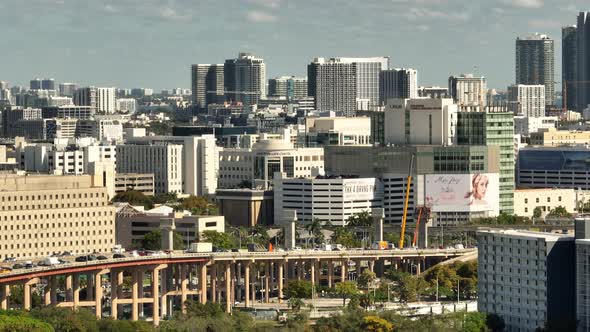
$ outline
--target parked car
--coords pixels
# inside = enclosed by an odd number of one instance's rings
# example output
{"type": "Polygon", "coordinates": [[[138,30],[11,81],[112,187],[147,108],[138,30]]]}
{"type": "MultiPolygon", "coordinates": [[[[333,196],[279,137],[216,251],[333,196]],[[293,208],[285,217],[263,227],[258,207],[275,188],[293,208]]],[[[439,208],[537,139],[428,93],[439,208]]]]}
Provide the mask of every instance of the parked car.
{"type": "Polygon", "coordinates": [[[78,262],[87,262],[88,260],[88,256],[84,255],[83,256],[79,256],[75,258],[75,261],[78,262]]]}

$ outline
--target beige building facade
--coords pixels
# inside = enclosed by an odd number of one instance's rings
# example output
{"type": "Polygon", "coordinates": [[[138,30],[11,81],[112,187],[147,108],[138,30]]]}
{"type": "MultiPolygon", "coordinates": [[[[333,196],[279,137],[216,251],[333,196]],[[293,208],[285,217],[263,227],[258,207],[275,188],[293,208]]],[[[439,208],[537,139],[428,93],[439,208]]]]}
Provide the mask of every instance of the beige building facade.
{"type": "Polygon", "coordinates": [[[7,257],[24,258],[43,257],[55,253],[69,252],[74,254],[110,251],[115,242],[115,208],[109,204],[107,189],[102,186],[102,178],[89,175],[65,176],[41,175],[3,174],[0,177],[0,242],[0,260],[7,257]]]}
{"type": "Polygon", "coordinates": [[[550,128],[546,129],[541,129],[536,133],[530,133],[530,139],[531,145],[548,146],[573,145],[586,145],[590,144],[590,131],[578,131],[558,130],[554,128],[550,128]]]}
{"type": "Polygon", "coordinates": [[[533,217],[535,208],[538,207],[542,210],[542,216],[546,216],[552,210],[560,206],[564,207],[570,213],[574,212],[576,201],[576,193],[574,189],[556,189],[548,188],[546,189],[518,189],[514,191],[514,213],[519,216],[528,217],[533,217]]]}

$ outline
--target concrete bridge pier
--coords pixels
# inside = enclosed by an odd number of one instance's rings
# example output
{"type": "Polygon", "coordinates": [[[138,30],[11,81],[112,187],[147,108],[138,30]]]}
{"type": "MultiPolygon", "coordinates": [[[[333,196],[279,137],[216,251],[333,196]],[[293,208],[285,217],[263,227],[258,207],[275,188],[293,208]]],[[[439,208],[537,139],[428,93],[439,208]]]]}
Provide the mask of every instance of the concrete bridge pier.
{"type": "Polygon", "coordinates": [[[10,285],[6,284],[2,284],[1,286],[0,284],[0,309],[3,310],[8,310],[9,308],[10,285]]]}

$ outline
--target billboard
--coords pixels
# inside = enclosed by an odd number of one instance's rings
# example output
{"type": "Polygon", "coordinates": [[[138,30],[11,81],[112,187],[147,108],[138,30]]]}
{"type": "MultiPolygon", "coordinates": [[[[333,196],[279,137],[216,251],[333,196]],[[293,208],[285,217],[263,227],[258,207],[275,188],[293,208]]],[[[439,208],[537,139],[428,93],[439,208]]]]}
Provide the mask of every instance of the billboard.
{"type": "Polygon", "coordinates": [[[472,174],[429,174],[425,176],[425,204],[434,212],[465,212],[488,211],[499,211],[499,177],[497,173],[474,173],[472,174]]]}

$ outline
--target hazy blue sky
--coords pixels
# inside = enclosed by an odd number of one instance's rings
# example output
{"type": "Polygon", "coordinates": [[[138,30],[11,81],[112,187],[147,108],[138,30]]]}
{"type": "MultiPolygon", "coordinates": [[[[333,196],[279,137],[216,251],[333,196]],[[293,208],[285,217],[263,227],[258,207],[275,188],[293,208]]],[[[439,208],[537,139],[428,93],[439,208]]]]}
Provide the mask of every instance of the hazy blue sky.
{"type": "Polygon", "coordinates": [[[10,83],[28,85],[28,80],[37,77],[53,77],[59,82],[75,82],[100,86],[169,88],[180,87],[188,88],[190,84],[189,68],[191,63],[221,63],[227,58],[235,57],[239,51],[249,51],[265,59],[268,77],[286,74],[305,75],[307,65],[315,56],[390,56],[392,65],[418,68],[419,85],[445,85],[449,75],[475,71],[488,77],[488,86],[503,89],[514,80],[514,41],[516,36],[536,32],[545,33],[556,39],[556,80],[561,80],[561,25],[575,24],[578,10],[590,10],[588,0],[160,0],[0,0],[0,28],[2,39],[0,62],[0,79],[10,83]]]}

